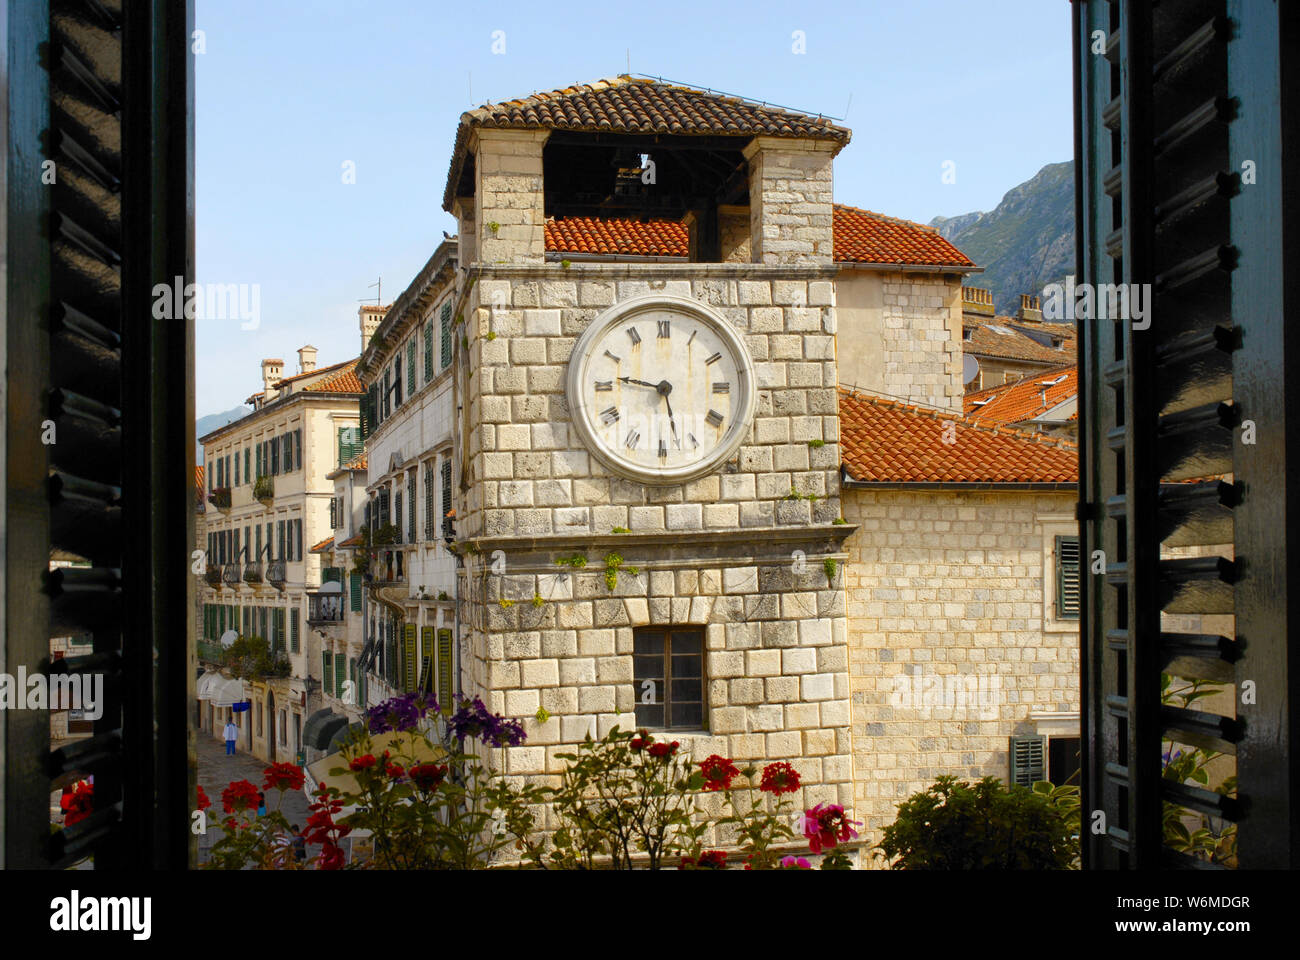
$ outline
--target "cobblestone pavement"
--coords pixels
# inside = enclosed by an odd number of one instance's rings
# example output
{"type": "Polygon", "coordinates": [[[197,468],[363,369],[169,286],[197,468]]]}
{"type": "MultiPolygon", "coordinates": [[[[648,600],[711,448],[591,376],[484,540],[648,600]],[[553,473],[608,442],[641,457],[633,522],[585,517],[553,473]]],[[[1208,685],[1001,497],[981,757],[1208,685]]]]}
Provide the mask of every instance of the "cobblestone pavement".
{"type": "MultiPolygon", "coordinates": [[[[215,739],[201,730],[197,735],[198,782],[214,805],[208,812],[208,833],[199,839],[199,862],[206,861],[210,847],[223,835],[219,825],[221,813],[221,794],[231,781],[247,779],[260,789],[264,780],[263,771],[268,764],[239,749],[232,757],[225,755],[225,742],[215,739]]],[[[286,791],[280,809],[290,823],[305,827],[308,815],[308,799],[302,791],[286,791]]],[[[281,792],[273,790],[267,792],[268,809],[273,810],[281,792]]],[[[309,845],[307,851],[308,858],[319,852],[319,845],[309,845]]]]}

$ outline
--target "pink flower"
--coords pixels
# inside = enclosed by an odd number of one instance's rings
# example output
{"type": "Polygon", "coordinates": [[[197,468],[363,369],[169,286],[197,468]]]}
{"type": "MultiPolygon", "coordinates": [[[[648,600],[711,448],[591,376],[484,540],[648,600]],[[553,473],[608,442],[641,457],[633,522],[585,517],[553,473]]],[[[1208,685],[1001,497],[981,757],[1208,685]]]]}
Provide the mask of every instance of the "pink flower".
{"type": "Polygon", "coordinates": [[[811,869],[811,863],[806,859],[801,857],[787,856],[780,861],[780,869],[811,869]]]}
{"type": "Polygon", "coordinates": [[[822,803],[805,812],[803,822],[804,836],[808,839],[811,853],[818,854],[824,849],[834,848],[837,844],[858,836],[857,831],[853,829],[853,825],[861,825],[861,822],[848,820],[841,805],[822,803]]]}

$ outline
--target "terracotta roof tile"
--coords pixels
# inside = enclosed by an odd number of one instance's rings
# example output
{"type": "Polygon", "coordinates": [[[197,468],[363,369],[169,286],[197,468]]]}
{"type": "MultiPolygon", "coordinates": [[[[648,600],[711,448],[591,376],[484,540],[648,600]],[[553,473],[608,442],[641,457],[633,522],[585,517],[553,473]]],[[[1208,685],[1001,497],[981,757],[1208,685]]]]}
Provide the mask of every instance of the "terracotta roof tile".
{"type": "Polygon", "coordinates": [[[337,548],[342,549],[348,549],[362,546],[364,541],[363,535],[359,533],[337,544],[337,548]]]}
{"type": "Polygon", "coordinates": [[[357,360],[347,361],[348,366],[339,373],[311,384],[302,388],[303,392],[362,394],[365,390],[355,371],[357,360]]]}
{"type": "Polygon", "coordinates": [[[312,546],[308,552],[313,553],[322,553],[331,549],[334,543],[334,539],[332,536],[312,546]]]}
{"type": "Polygon", "coordinates": [[[1077,483],[1079,450],[1074,443],[1011,428],[986,426],[957,415],[840,389],[839,399],[842,459],[852,480],[894,483],[1077,483]],[[944,443],[945,424],[954,424],[956,443],[944,443]]]}
{"type": "Polygon", "coordinates": [[[273,383],[274,387],[278,388],[309,377],[317,377],[337,371],[341,371],[350,365],[355,365],[356,359],[344,361],[310,371],[283,378],[273,383]]]}
{"type": "Polygon", "coordinates": [[[1019,423],[1033,418],[1078,394],[1078,369],[1074,364],[1045,370],[1011,384],[993,387],[966,395],[963,402],[965,414],[972,419],[984,423],[1019,423]]]}
{"type": "Polygon", "coordinates": [[[584,84],[578,84],[496,104],[487,104],[461,114],[444,197],[444,209],[451,210],[471,128],[545,129],[624,134],[716,135],[746,137],[757,135],[828,140],[847,145],[852,132],[820,117],[695,88],[649,79],[623,75],[584,84]]]}
{"type": "Polygon", "coordinates": [[[547,218],[545,226],[545,249],[553,252],[666,257],[688,257],[689,230],[683,223],[667,220],[652,220],[646,223],[625,219],[601,219],[582,217],[557,218],[547,218]]]}
{"type": "MultiPolygon", "coordinates": [[[[916,223],[837,204],[833,207],[834,253],[836,262],[845,262],[970,267],[975,265],[955,247],[931,228],[916,223]]],[[[547,251],[613,255],[684,257],[688,255],[689,231],[683,223],[656,219],[644,224],[630,219],[600,219],[580,217],[548,218],[545,228],[545,243],[547,251]]]]}
{"type": "Polygon", "coordinates": [[[934,229],[911,221],[895,218],[837,203],[833,209],[834,258],[835,262],[851,262],[966,267],[975,267],[974,263],[934,229]]]}
{"type": "Polygon", "coordinates": [[[201,492],[204,490],[205,469],[203,465],[196,465],[195,470],[195,481],[197,489],[201,492]]]}
{"type": "Polygon", "coordinates": [[[969,339],[963,338],[963,353],[1008,359],[1035,361],[1056,364],[1073,361],[1076,355],[1076,337],[1074,327],[1064,324],[1034,324],[1032,329],[1049,328],[1054,335],[1059,335],[1063,341],[1061,350],[1046,346],[1016,328],[1022,322],[1009,317],[1001,316],[986,321],[972,320],[968,318],[963,321],[963,330],[972,333],[969,339]]]}

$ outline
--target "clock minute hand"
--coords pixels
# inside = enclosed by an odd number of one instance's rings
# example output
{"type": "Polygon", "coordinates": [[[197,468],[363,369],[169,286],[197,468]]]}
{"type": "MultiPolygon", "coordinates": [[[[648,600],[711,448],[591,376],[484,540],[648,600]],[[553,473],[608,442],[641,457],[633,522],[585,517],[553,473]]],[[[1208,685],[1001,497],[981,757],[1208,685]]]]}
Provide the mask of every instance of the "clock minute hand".
{"type": "Polygon", "coordinates": [[[676,445],[680,448],[681,442],[677,432],[669,398],[667,393],[663,394],[667,408],[667,410],[670,420],[670,425],[676,445]]]}
{"type": "Polygon", "coordinates": [[[617,378],[622,382],[646,386],[658,389],[658,384],[655,384],[640,380],[635,379],[628,377],[617,378]]]}

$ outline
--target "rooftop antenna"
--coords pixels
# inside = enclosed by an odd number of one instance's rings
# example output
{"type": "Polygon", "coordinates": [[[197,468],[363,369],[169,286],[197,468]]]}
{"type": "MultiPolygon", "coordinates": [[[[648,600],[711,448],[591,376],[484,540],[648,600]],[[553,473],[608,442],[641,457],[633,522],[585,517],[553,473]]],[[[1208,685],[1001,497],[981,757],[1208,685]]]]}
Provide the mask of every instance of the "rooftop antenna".
{"type": "MultiPolygon", "coordinates": [[[[382,277],[380,277],[376,283],[369,284],[367,288],[374,287],[378,288],[375,300],[376,307],[382,305],[382,277]]],[[[363,303],[368,302],[369,298],[368,297],[357,301],[363,303]]]]}
{"type": "Polygon", "coordinates": [[[626,71],[629,76],[631,74],[630,65],[630,46],[629,48],[625,48],[626,52],[626,59],[627,67],[626,71]]]}

